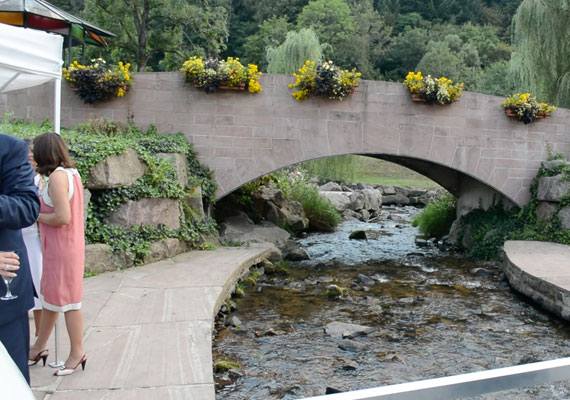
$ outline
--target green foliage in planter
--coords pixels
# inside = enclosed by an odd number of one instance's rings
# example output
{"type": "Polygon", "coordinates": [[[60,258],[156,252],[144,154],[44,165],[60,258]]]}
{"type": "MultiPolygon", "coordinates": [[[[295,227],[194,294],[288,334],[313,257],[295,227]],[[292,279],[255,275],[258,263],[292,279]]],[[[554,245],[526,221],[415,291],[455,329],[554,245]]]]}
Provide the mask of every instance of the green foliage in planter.
{"type": "Polygon", "coordinates": [[[448,233],[455,218],[456,214],[456,199],[448,192],[439,192],[422,211],[413,218],[412,223],[413,226],[417,226],[421,232],[432,237],[436,237],[440,238],[448,233]]]}
{"type": "MultiPolygon", "coordinates": [[[[123,253],[136,264],[141,263],[149,252],[151,243],[166,238],[176,238],[198,245],[204,236],[212,236],[215,232],[215,221],[208,219],[198,221],[194,219],[195,215],[185,203],[184,199],[192,195],[176,181],[176,173],[173,167],[168,161],[157,156],[156,153],[185,153],[188,163],[189,186],[202,185],[204,198],[213,204],[216,187],[210,177],[212,173],[198,162],[195,151],[182,134],[159,134],[152,125],[145,133],[132,125],[122,124],[102,119],[98,119],[80,125],[74,130],[62,130],[62,134],[68,145],[70,153],[75,162],[85,184],[89,169],[109,156],[123,153],[128,148],[134,148],[138,153],[141,160],[147,164],[148,172],[131,186],[105,190],[93,190],[86,225],[86,238],[88,243],[105,243],[111,246],[114,252],[123,253]],[[176,231],[163,227],[157,227],[146,225],[135,226],[129,229],[106,225],[106,218],[123,203],[149,197],[154,198],[171,198],[178,199],[182,213],[181,228],[176,231]]],[[[53,129],[50,123],[35,124],[13,119],[6,114],[0,123],[0,131],[20,137],[31,137],[53,129]]]]}

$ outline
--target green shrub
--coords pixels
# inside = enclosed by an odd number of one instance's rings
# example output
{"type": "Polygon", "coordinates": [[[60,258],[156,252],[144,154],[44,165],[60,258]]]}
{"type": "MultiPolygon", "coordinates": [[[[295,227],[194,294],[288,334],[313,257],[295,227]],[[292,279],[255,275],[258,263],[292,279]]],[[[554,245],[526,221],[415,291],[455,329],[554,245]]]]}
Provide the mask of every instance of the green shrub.
{"type": "Polygon", "coordinates": [[[422,211],[413,218],[412,223],[413,226],[417,226],[422,233],[432,237],[442,237],[448,233],[456,215],[456,199],[448,192],[439,192],[422,211]]]}
{"type": "Polygon", "coordinates": [[[316,230],[332,231],[340,222],[341,218],[338,212],[332,205],[328,199],[320,195],[315,184],[309,177],[305,170],[298,168],[293,168],[281,172],[272,174],[272,177],[275,187],[282,190],[285,197],[301,203],[307,217],[311,222],[311,229],[316,230]]]}

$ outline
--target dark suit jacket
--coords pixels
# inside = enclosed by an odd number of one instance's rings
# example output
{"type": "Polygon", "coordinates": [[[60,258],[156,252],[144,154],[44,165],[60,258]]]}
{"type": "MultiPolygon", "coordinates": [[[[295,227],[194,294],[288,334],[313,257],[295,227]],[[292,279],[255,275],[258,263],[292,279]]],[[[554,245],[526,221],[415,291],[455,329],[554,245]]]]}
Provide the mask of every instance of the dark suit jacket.
{"type": "MultiPolygon", "coordinates": [[[[26,251],[21,232],[22,228],[32,225],[37,219],[39,212],[39,200],[36,187],[34,183],[34,174],[28,158],[28,151],[26,143],[19,139],[0,133],[0,250],[16,250],[20,258],[20,269],[10,285],[12,293],[18,296],[18,299],[7,301],[0,301],[0,326],[10,322],[19,317],[33,307],[34,290],[26,251]]],[[[5,283],[0,278],[0,295],[4,295],[6,291],[5,283]]]]}

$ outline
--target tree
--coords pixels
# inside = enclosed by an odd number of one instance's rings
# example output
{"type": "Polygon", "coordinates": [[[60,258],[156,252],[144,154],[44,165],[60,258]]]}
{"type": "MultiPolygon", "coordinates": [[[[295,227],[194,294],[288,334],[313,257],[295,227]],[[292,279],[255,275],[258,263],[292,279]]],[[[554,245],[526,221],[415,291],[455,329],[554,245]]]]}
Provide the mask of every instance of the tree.
{"type": "Polygon", "coordinates": [[[476,79],[474,90],[479,93],[501,96],[508,96],[517,90],[505,77],[507,76],[509,68],[509,63],[506,61],[500,61],[486,67],[480,71],[476,79]]]}
{"type": "Polygon", "coordinates": [[[181,1],[173,0],[86,0],[84,14],[94,23],[119,35],[112,41],[110,58],[130,60],[139,72],[146,70],[150,59],[154,61],[148,66],[155,70],[161,68],[174,69],[187,57],[192,54],[203,55],[217,55],[224,49],[227,38],[227,11],[222,5],[212,5],[210,0],[181,1]]]}
{"type": "Polygon", "coordinates": [[[554,103],[563,107],[570,107],[570,39],[570,2],[566,0],[524,0],[518,9],[513,20],[514,28],[513,39],[516,50],[512,55],[510,65],[510,81],[521,91],[529,91],[541,101],[554,103]]]}
{"type": "Polygon", "coordinates": [[[338,65],[344,68],[355,67],[353,56],[358,29],[357,23],[348,5],[342,0],[317,0],[311,2],[304,7],[297,20],[297,29],[312,28],[315,32],[320,42],[323,46],[325,50],[325,57],[332,60],[338,65]]]}
{"type": "Polygon", "coordinates": [[[263,22],[259,27],[259,31],[255,34],[248,37],[244,45],[244,49],[243,58],[249,63],[257,64],[260,70],[267,70],[266,50],[270,47],[276,48],[285,41],[290,25],[284,16],[279,18],[274,16],[263,22]]]}
{"type": "Polygon", "coordinates": [[[380,77],[379,66],[390,43],[392,28],[385,24],[384,20],[374,8],[371,0],[347,0],[358,26],[358,32],[354,39],[353,52],[353,62],[356,67],[362,74],[365,79],[376,79],[380,77]]]}
{"type": "Polygon", "coordinates": [[[474,86],[475,77],[479,70],[473,64],[469,65],[469,63],[477,62],[479,56],[475,57],[477,51],[472,47],[465,49],[462,47],[457,47],[458,43],[457,38],[461,44],[461,40],[456,35],[450,35],[446,40],[439,42],[429,41],[427,51],[418,64],[416,69],[422,72],[423,75],[431,75],[435,77],[439,77],[444,76],[451,79],[456,82],[463,82],[467,88],[474,86]]]}
{"type": "Polygon", "coordinates": [[[267,48],[268,72],[271,73],[292,74],[298,70],[308,60],[316,62],[322,61],[323,55],[323,50],[315,33],[312,29],[303,28],[298,32],[293,31],[288,33],[285,42],[276,48],[267,48]]]}
{"type": "Polygon", "coordinates": [[[398,35],[393,41],[386,54],[385,59],[381,61],[380,67],[383,75],[386,79],[398,81],[402,80],[408,72],[414,70],[422,58],[426,51],[428,40],[428,33],[427,29],[415,28],[413,29],[408,29],[398,35]]]}

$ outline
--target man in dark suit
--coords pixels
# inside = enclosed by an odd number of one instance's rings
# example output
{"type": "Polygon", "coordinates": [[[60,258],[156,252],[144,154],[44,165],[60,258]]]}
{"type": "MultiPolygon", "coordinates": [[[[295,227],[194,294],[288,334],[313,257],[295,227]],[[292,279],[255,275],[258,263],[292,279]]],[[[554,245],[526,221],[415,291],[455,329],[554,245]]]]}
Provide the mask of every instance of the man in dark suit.
{"type": "MultiPolygon", "coordinates": [[[[28,149],[24,141],[4,134],[0,134],[0,262],[0,273],[5,276],[17,275],[10,284],[11,293],[18,296],[16,300],[0,300],[0,340],[29,383],[28,359],[29,355],[29,333],[28,310],[33,307],[34,290],[26,250],[20,229],[31,225],[37,220],[39,212],[39,201],[36,187],[34,183],[34,174],[28,158],[28,149]],[[19,270],[18,260],[14,261],[14,255],[5,252],[10,251],[16,252],[19,259],[19,270]]],[[[6,293],[6,284],[0,279],[0,297],[6,293]]]]}

